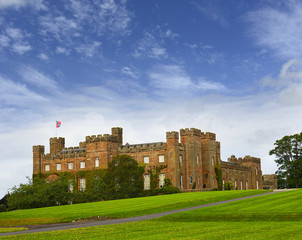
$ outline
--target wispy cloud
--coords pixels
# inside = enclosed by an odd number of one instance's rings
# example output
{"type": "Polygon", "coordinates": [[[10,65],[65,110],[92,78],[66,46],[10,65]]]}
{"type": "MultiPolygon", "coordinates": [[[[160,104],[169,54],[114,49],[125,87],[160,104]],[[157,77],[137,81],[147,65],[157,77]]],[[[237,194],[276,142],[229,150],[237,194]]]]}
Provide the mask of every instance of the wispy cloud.
{"type": "Polygon", "coordinates": [[[32,46],[28,43],[27,39],[29,35],[29,34],[25,32],[18,28],[8,27],[7,27],[2,35],[0,35],[0,47],[4,48],[8,48],[10,51],[20,54],[18,55],[22,55],[27,52],[31,50],[32,50],[32,46]]]}
{"type": "Polygon", "coordinates": [[[40,9],[45,10],[46,8],[46,7],[43,2],[43,0],[0,0],[0,9],[3,8],[13,7],[18,8],[23,7],[29,5],[37,9],[40,9]]]}
{"type": "Polygon", "coordinates": [[[7,78],[0,76],[0,105],[21,106],[28,106],[26,105],[31,104],[34,102],[45,100],[45,98],[38,94],[37,94],[29,89],[27,87],[25,84],[15,82],[7,78]]]}
{"type": "Polygon", "coordinates": [[[78,53],[81,53],[88,57],[92,57],[93,56],[97,53],[98,49],[101,44],[101,42],[95,42],[91,44],[82,44],[79,46],[75,48],[78,53]]]}
{"type": "Polygon", "coordinates": [[[134,52],[132,55],[135,57],[139,58],[140,57],[147,57],[156,59],[169,57],[168,56],[168,55],[165,48],[163,47],[161,42],[154,37],[151,33],[146,32],[143,37],[143,38],[139,40],[139,41],[135,47],[134,52]]]}
{"type": "Polygon", "coordinates": [[[225,13],[221,7],[218,1],[208,1],[196,2],[196,1],[191,3],[202,13],[208,18],[216,22],[218,22],[221,26],[226,27],[229,25],[229,24],[224,15],[225,13]]]}
{"type": "Polygon", "coordinates": [[[135,79],[138,78],[138,74],[133,71],[130,67],[125,66],[125,67],[122,68],[121,71],[122,74],[135,79]]]}
{"type": "MultiPolygon", "coordinates": [[[[174,90],[186,90],[190,89],[194,91],[197,90],[209,90],[220,91],[226,89],[224,85],[218,82],[209,81],[202,77],[197,78],[195,79],[190,76],[182,66],[176,65],[157,65],[150,71],[149,71],[148,75],[150,79],[150,84],[154,87],[159,89],[174,90]]],[[[192,91],[192,97],[194,94],[192,91]]]]}
{"type": "Polygon", "coordinates": [[[40,53],[37,57],[42,60],[49,60],[49,57],[44,53],[40,53]]]}
{"type": "Polygon", "coordinates": [[[57,46],[59,47],[57,47],[55,52],[58,54],[60,54],[69,55],[71,50],[69,49],[67,49],[63,47],[57,46]]]}
{"type": "Polygon", "coordinates": [[[269,7],[256,11],[250,12],[244,16],[244,19],[251,24],[249,32],[256,40],[259,45],[267,48],[272,50],[275,55],[284,59],[297,58],[302,58],[302,47],[300,39],[302,39],[302,3],[299,1],[288,1],[288,3],[285,7],[277,9],[269,7]]]}
{"type": "Polygon", "coordinates": [[[31,67],[27,66],[23,66],[23,67],[19,69],[19,73],[22,77],[22,78],[26,83],[30,84],[35,87],[37,87],[44,90],[45,92],[49,92],[50,93],[55,94],[59,92],[59,89],[55,80],[54,81],[51,77],[47,76],[40,72],[36,70],[31,67]]]}

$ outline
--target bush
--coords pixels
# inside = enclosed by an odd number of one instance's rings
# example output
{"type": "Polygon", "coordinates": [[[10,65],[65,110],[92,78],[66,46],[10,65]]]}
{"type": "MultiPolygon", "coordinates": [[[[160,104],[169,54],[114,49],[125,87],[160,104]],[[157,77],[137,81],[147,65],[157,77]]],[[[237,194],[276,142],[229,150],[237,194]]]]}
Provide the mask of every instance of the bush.
{"type": "Polygon", "coordinates": [[[7,210],[5,205],[4,204],[0,204],[0,212],[5,212],[7,210]]]}
{"type": "Polygon", "coordinates": [[[224,189],[227,190],[234,190],[234,187],[232,182],[228,181],[229,182],[224,183],[224,189]]]}

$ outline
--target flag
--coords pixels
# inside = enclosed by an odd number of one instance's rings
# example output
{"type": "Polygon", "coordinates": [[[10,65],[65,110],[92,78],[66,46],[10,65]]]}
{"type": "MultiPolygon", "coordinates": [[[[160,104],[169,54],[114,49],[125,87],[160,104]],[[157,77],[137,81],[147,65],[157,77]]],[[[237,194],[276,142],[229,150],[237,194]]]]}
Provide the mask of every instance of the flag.
{"type": "Polygon", "coordinates": [[[56,128],[59,128],[61,125],[61,121],[56,121],[56,128]]]}

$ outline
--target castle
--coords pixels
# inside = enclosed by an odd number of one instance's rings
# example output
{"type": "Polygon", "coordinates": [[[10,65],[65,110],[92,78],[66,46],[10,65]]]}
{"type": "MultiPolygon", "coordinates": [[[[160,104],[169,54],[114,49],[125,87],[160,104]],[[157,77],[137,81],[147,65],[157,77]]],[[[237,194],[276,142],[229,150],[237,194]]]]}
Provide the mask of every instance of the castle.
{"type": "MultiPolygon", "coordinates": [[[[139,144],[128,144],[123,145],[123,129],[118,127],[113,127],[110,134],[86,136],[86,140],[82,142],[76,147],[65,148],[65,138],[50,138],[50,153],[46,154],[44,146],[33,146],[33,172],[34,176],[47,176],[47,180],[53,180],[57,178],[60,173],[65,172],[77,173],[83,171],[90,171],[98,169],[105,169],[108,167],[107,163],[115,156],[119,154],[126,154],[131,156],[141,164],[145,164],[144,183],[144,189],[150,189],[150,177],[147,170],[151,167],[165,165],[166,167],[162,169],[159,175],[159,187],[163,187],[165,178],[169,178],[172,184],[184,191],[191,191],[193,188],[197,190],[210,190],[218,187],[217,169],[222,173],[221,179],[222,185],[226,182],[232,182],[235,189],[239,190],[248,189],[262,189],[262,178],[261,163],[259,158],[247,156],[238,159],[234,156],[230,157],[227,162],[221,160],[220,153],[220,142],[216,141],[216,134],[208,132],[205,133],[198,129],[192,128],[181,129],[180,132],[173,131],[166,133],[166,142],[159,142],[139,144]]],[[[86,186],[86,180],[84,176],[76,180],[78,181],[79,190],[85,190],[86,186]]]]}

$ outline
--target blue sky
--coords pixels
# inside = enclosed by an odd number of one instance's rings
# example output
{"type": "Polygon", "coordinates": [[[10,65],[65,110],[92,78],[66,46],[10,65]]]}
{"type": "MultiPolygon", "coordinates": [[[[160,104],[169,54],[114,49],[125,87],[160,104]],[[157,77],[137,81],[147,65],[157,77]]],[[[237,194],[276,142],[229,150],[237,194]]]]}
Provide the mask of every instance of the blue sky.
{"type": "Polygon", "coordinates": [[[32,174],[32,145],[44,145],[49,152],[48,139],[57,135],[66,137],[66,147],[78,145],[88,135],[110,132],[111,127],[119,126],[124,128],[124,142],[134,143],[160,141],[165,141],[165,132],[193,127],[217,133],[217,140],[221,142],[223,161],[233,154],[239,157],[249,155],[261,157],[263,173],[274,173],[277,168],[273,158],[267,154],[275,141],[283,136],[301,131],[302,104],[302,64],[301,60],[302,48],[302,1],[240,0],[187,1],[175,0],[158,1],[136,0],[77,0],[55,1],[31,0],[0,0],[0,144],[1,148],[0,163],[0,197],[12,187],[26,181],[25,177],[32,174]],[[56,134],[55,120],[62,120],[62,125],[56,134]]]}

